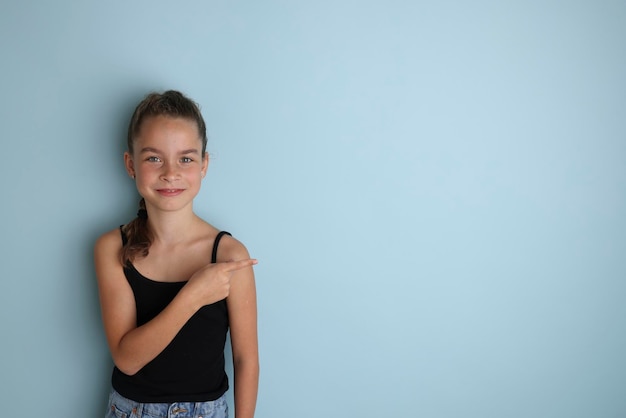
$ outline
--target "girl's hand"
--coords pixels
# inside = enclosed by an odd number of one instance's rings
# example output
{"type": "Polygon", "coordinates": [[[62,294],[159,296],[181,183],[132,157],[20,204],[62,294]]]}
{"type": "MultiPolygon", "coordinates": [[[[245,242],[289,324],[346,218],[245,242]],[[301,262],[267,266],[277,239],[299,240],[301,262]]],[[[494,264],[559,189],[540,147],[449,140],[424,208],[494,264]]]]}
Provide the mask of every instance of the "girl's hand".
{"type": "Polygon", "coordinates": [[[196,272],[190,279],[184,288],[188,295],[194,308],[199,309],[203,306],[211,304],[224,299],[229,296],[230,290],[230,281],[234,272],[257,264],[257,259],[245,259],[245,260],[211,263],[196,272]]]}

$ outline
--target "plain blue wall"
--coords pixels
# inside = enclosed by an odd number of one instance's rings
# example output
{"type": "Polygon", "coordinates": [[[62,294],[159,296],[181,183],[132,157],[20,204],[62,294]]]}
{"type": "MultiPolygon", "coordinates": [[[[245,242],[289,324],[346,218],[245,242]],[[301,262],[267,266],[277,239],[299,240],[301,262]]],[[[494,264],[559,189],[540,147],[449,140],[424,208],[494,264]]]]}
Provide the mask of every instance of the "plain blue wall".
{"type": "Polygon", "coordinates": [[[612,417],[626,417],[626,3],[622,1],[278,1],[3,1],[0,5],[1,222],[0,307],[2,340],[0,362],[2,416],[101,417],[108,390],[111,364],[101,327],[91,253],[95,237],[133,217],[138,197],[122,165],[125,128],[133,107],[147,91],[176,87],[200,102],[209,128],[212,163],[195,209],[204,218],[239,237],[260,260],[257,271],[262,372],[257,416],[261,418],[356,417],[612,417]]]}

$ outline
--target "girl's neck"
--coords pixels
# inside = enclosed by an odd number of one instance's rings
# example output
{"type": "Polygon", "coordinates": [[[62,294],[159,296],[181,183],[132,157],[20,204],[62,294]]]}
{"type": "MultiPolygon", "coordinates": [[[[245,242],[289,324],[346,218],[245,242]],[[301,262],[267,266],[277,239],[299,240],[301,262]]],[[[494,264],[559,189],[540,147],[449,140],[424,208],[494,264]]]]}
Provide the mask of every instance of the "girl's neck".
{"type": "Polygon", "coordinates": [[[175,244],[189,238],[197,228],[200,219],[195,215],[190,207],[188,210],[184,210],[172,212],[165,212],[153,210],[149,212],[148,222],[154,237],[154,240],[166,245],[171,244],[175,244]]]}

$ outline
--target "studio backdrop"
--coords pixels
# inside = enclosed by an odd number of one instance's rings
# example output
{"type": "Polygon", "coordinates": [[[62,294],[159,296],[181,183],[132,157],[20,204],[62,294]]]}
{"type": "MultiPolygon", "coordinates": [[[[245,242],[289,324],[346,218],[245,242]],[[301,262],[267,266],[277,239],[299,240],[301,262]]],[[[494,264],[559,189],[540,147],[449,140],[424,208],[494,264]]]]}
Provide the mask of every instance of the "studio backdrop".
{"type": "Polygon", "coordinates": [[[626,2],[609,0],[413,1],[156,1],[4,0],[0,5],[0,108],[1,150],[0,372],[2,417],[103,417],[113,367],[102,329],[92,255],[95,238],[134,217],[139,197],[123,166],[126,127],[134,106],[147,92],[178,89],[199,102],[208,126],[210,166],[194,208],[201,217],[243,241],[256,259],[261,367],[257,418],[374,417],[486,418],[515,417],[617,418],[626,416],[626,32],[626,2]]]}

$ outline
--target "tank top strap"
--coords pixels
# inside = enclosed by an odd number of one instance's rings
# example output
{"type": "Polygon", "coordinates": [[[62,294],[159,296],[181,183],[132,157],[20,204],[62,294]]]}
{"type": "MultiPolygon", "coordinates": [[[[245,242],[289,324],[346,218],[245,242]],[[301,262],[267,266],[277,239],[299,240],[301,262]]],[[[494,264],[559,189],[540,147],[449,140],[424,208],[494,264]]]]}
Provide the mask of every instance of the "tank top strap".
{"type": "Polygon", "coordinates": [[[216,263],[217,261],[217,256],[218,246],[221,239],[224,235],[233,236],[228,232],[224,231],[220,231],[217,235],[214,241],[212,253],[211,263],[216,263]]]}

